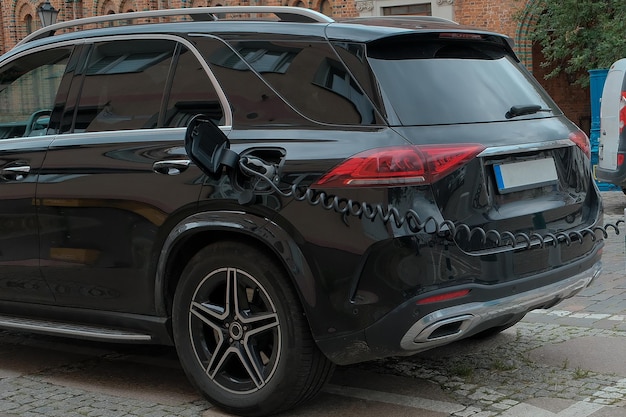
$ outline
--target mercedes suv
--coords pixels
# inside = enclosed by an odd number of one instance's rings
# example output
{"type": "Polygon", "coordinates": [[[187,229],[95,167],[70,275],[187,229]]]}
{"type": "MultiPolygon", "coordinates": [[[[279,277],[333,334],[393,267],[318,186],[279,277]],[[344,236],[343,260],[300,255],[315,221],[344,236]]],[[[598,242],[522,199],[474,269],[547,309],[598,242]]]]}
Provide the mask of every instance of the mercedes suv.
{"type": "Polygon", "coordinates": [[[188,378],[210,401],[228,411],[248,416],[267,415],[291,408],[314,396],[331,376],[333,367],[397,355],[409,355],[472,336],[494,334],[516,323],[531,309],[547,308],[583,289],[600,273],[602,206],[590,169],[588,137],[568,119],[518,60],[508,37],[431,17],[377,17],[336,21],[306,8],[249,6],[163,10],[86,18],[52,25],[31,34],[0,59],[0,327],[102,341],[174,345],[188,378]]]}

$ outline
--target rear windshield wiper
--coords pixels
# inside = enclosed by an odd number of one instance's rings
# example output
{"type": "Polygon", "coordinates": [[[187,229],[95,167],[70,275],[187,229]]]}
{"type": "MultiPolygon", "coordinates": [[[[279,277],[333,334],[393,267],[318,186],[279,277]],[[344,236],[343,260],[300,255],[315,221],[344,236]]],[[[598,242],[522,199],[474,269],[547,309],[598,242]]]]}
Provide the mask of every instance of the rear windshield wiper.
{"type": "Polygon", "coordinates": [[[538,105],[513,105],[505,115],[506,118],[508,119],[520,116],[534,114],[538,112],[551,112],[551,109],[542,108],[542,106],[538,105]]]}

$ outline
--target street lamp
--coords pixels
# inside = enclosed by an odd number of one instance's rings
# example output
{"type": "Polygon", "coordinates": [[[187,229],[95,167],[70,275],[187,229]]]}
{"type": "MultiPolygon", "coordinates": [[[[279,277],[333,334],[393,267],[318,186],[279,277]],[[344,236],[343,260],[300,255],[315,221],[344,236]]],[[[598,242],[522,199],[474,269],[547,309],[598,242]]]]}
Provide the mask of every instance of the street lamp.
{"type": "Polygon", "coordinates": [[[51,5],[49,1],[46,1],[38,7],[37,11],[41,22],[43,27],[45,27],[56,23],[57,16],[59,12],[51,5]]]}

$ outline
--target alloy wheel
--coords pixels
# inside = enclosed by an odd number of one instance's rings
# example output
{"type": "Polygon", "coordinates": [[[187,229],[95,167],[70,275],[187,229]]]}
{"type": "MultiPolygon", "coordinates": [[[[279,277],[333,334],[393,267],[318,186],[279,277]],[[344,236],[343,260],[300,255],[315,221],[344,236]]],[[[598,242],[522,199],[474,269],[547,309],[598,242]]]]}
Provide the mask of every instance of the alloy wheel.
{"type": "Polygon", "coordinates": [[[220,268],[209,273],[198,285],[193,295],[189,309],[189,333],[196,358],[205,372],[207,377],[224,390],[237,394],[248,394],[262,389],[272,377],[280,360],[281,350],[281,337],[279,317],[273,302],[267,292],[255,278],[243,270],[235,268],[220,268]]]}

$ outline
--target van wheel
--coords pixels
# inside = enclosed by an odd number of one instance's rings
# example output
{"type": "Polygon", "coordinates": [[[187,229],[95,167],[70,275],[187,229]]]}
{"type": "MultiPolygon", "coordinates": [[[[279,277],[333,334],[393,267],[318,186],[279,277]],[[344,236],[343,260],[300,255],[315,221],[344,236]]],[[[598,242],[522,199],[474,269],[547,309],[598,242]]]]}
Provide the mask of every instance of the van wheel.
{"type": "Polygon", "coordinates": [[[232,413],[247,416],[260,416],[283,411],[313,397],[331,376],[334,366],[318,349],[312,338],[301,305],[285,271],[263,253],[251,246],[235,242],[221,242],[206,247],[193,257],[184,270],[175,294],[173,306],[173,334],[180,361],[190,381],[214,404],[232,413]]]}

